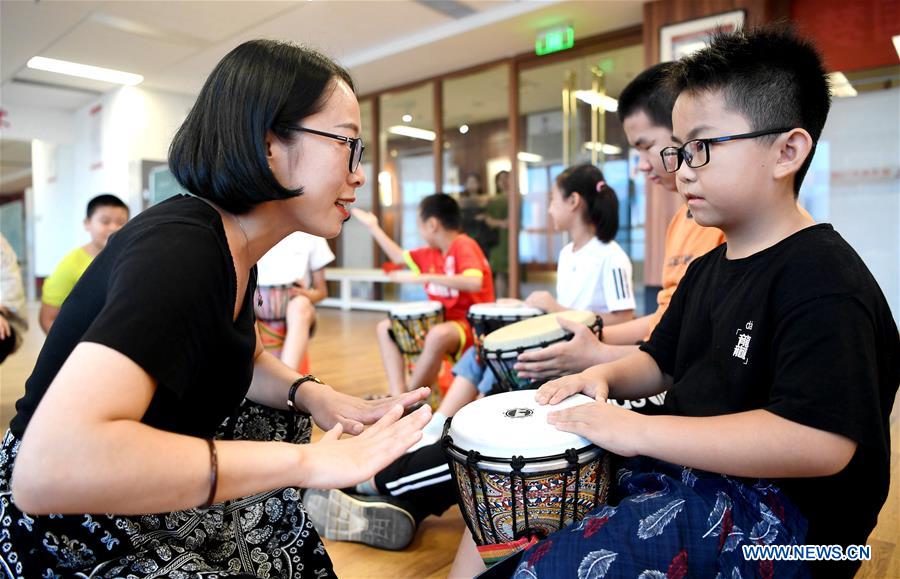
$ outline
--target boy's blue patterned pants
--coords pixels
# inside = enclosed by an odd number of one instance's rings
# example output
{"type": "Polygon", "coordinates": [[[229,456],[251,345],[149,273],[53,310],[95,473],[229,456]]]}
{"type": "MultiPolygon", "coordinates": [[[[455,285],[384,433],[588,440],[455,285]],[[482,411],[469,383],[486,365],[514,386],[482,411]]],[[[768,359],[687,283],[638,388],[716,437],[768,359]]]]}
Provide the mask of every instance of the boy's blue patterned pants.
{"type": "Polygon", "coordinates": [[[793,561],[751,561],[744,558],[742,545],[780,545],[803,544],[808,524],[797,509],[778,488],[764,481],[739,479],[686,468],[644,457],[623,460],[616,471],[616,479],[609,504],[596,510],[578,523],[558,531],[525,552],[515,574],[515,578],[562,577],[584,579],[605,577],[646,579],[700,577],[731,579],[757,577],[810,577],[805,563],[793,561]]]}

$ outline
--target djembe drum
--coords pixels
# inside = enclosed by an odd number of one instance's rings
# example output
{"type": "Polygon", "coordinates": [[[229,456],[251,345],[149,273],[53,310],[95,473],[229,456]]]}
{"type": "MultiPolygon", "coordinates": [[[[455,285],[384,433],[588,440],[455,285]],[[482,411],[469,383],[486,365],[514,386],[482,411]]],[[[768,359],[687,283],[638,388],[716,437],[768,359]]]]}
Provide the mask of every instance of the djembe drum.
{"type": "Polygon", "coordinates": [[[544,314],[542,310],[529,306],[518,300],[501,300],[496,302],[473,304],[468,311],[467,318],[470,324],[474,338],[474,343],[480,360],[484,360],[482,341],[487,335],[500,328],[523,320],[544,314]]]}
{"type": "MultiPolygon", "coordinates": [[[[444,313],[443,306],[440,302],[432,301],[418,301],[402,304],[391,308],[388,315],[391,322],[390,335],[402,353],[405,363],[405,371],[410,372],[422,351],[427,333],[433,327],[444,321],[444,313]]],[[[427,402],[435,409],[439,406],[441,396],[441,390],[439,385],[432,385],[432,393],[427,402]]]]}
{"type": "Polygon", "coordinates": [[[603,323],[597,315],[589,311],[569,310],[561,312],[534,317],[505,326],[487,335],[484,339],[483,346],[485,363],[494,373],[497,379],[497,390],[508,391],[537,388],[545,382],[551,379],[531,380],[520,378],[514,367],[520,354],[527,351],[538,350],[559,342],[570,339],[573,335],[561,327],[557,321],[556,317],[564,317],[569,320],[581,323],[591,328],[598,336],[603,323]]]}
{"type": "Polygon", "coordinates": [[[605,502],[609,485],[609,454],[578,435],[557,430],[545,420],[548,412],[595,401],[579,393],[554,406],[540,405],[534,400],[535,392],[520,390],[485,397],[464,407],[445,423],[442,444],[448,459],[452,476],[458,487],[461,511],[477,545],[504,543],[531,536],[543,537],[581,519],[588,513],[605,502]]]}

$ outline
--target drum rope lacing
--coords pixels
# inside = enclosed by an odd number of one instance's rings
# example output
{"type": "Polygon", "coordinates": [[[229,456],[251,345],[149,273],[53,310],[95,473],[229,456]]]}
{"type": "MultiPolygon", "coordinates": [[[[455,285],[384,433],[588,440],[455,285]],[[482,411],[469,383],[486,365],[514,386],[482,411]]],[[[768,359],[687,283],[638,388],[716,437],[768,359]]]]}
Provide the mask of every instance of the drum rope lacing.
{"type": "Polygon", "coordinates": [[[580,479],[578,453],[574,448],[570,448],[565,451],[565,457],[570,467],[564,471],[563,479],[562,498],[562,504],[560,510],[560,529],[564,526],[566,507],[566,498],[568,487],[568,478],[570,471],[574,474],[575,488],[572,504],[572,520],[577,520],[577,506],[579,495],[578,495],[580,479]]]}
{"type": "Polygon", "coordinates": [[[515,480],[516,475],[518,475],[521,483],[523,503],[522,508],[525,519],[525,524],[524,528],[528,530],[527,509],[527,498],[525,477],[522,470],[526,464],[525,458],[521,455],[514,455],[511,460],[510,484],[511,494],[512,526],[514,535],[518,527],[516,507],[516,499],[517,495],[516,491],[515,480]]]}

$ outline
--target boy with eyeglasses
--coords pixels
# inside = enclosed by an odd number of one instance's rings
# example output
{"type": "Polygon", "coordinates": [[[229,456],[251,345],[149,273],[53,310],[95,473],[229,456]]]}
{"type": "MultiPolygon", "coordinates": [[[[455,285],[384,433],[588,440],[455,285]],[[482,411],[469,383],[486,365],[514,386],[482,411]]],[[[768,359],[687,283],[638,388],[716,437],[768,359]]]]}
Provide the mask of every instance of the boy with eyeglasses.
{"type": "Polygon", "coordinates": [[[517,572],[524,576],[580,576],[585,569],[607,576],[676,576],[851,577],[860,563],[850,560],[815,561],[757,558],[745,546],[864,545],[888,493],[890,459],[888,419],[900,378],[900,339],[886,300],[860,257],[828,224],[816,225],[798,210],[795,200],[831,103],[823,62],[812,46],[786,29],[767,27],[715,36],[710,46],[680,61],[671,74],[678,96],[673,112],[673,139],[681,145],[662,152],[698,224],[722,228],[727,243],[693,262],[648,343],[627,358],[548,383],[536,393],[538,402],[552,405],[579,391],[596,398],[597,402],[549,414],[549,422],[561,430],[573,432],[626,459],[617,467],[609,504],[575,525],[553,534],[524,553],[517,572]],[[650,395],[668,389],[663,416],[646,416],[604,403],[607,397],[625,398],[650,395]]]}
{"type": "MultiPolygon", "coordinates": [[[[690,262],[723,243],[724,235],[717,227],[702,227],[695,223],[688,207],[682,206],[675,212],[666,229],[664,262],[662,272],[662,286],[657,296],[658,307],[654,312],[636,319],[604,328],[601,341],[591,332],[565,320],[559,322],[574,334],[572,339],[537,350],[521,353],[516,366],[517,373],[524,378],[548,378],[579,372],[593,365],[614,361],[635,352],[640,342],[648,338],[662,317],[690,262]]],[[[653,65],[635,77],[619,95],[618,115],[629,143],[638,151],[638,171],[646,174],[649,181],[660,186],[665,194],[677,194],[675,175],[665,171],[660,153],[664,147],[672,144],[672,109],[676,96],[666,79],[674,63],[666,62],[653,65]]],[[[655,413],[661,410],[663,395],[650,398],[615,402],[639,411],[655,413]]]]}

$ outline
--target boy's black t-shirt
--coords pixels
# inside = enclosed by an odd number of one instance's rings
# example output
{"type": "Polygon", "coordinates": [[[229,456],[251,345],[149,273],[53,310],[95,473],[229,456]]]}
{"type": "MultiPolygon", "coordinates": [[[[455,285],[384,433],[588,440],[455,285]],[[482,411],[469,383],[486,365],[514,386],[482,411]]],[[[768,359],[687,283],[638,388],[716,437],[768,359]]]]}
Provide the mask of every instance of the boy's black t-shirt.
{"type": "Polygon", "coordinates": [[[858,255],[829,224],[819,224],[800,231],[773,246],[744,259],[728,260],[726,243],[691,264],[661,322],[642,349],[652,356],[663,372],[675,378],[664,404],[671,415],[711,416],[763,409],[795,422],[848,437],[859,444],[849,465],[833,477],[775,479],[810,522],[806,544],[864,544],[886,499],[889,483],[890,452],[888,419],[900,379],[900,342],[897,328],[880,288],[858,255]]]}
{"type": "Polygon", "coordinates": [[[200,199],[184,196],[170,199],[141,213],[110,238],[107,246],[87,269],[63,305],[41,351],[9,428],[21,438],[40,400],[70,353],[81,341],[105,345],[127,356],[157,381],[157,389],[141,422],[167,431],[211,438],[223,420],[234,413],[248,390],[252,376],[256,340],[252,302],[257,280],[254,267],[237,321],[232,321],[237,288],[235,272],[220,214],[200,199]]]}

